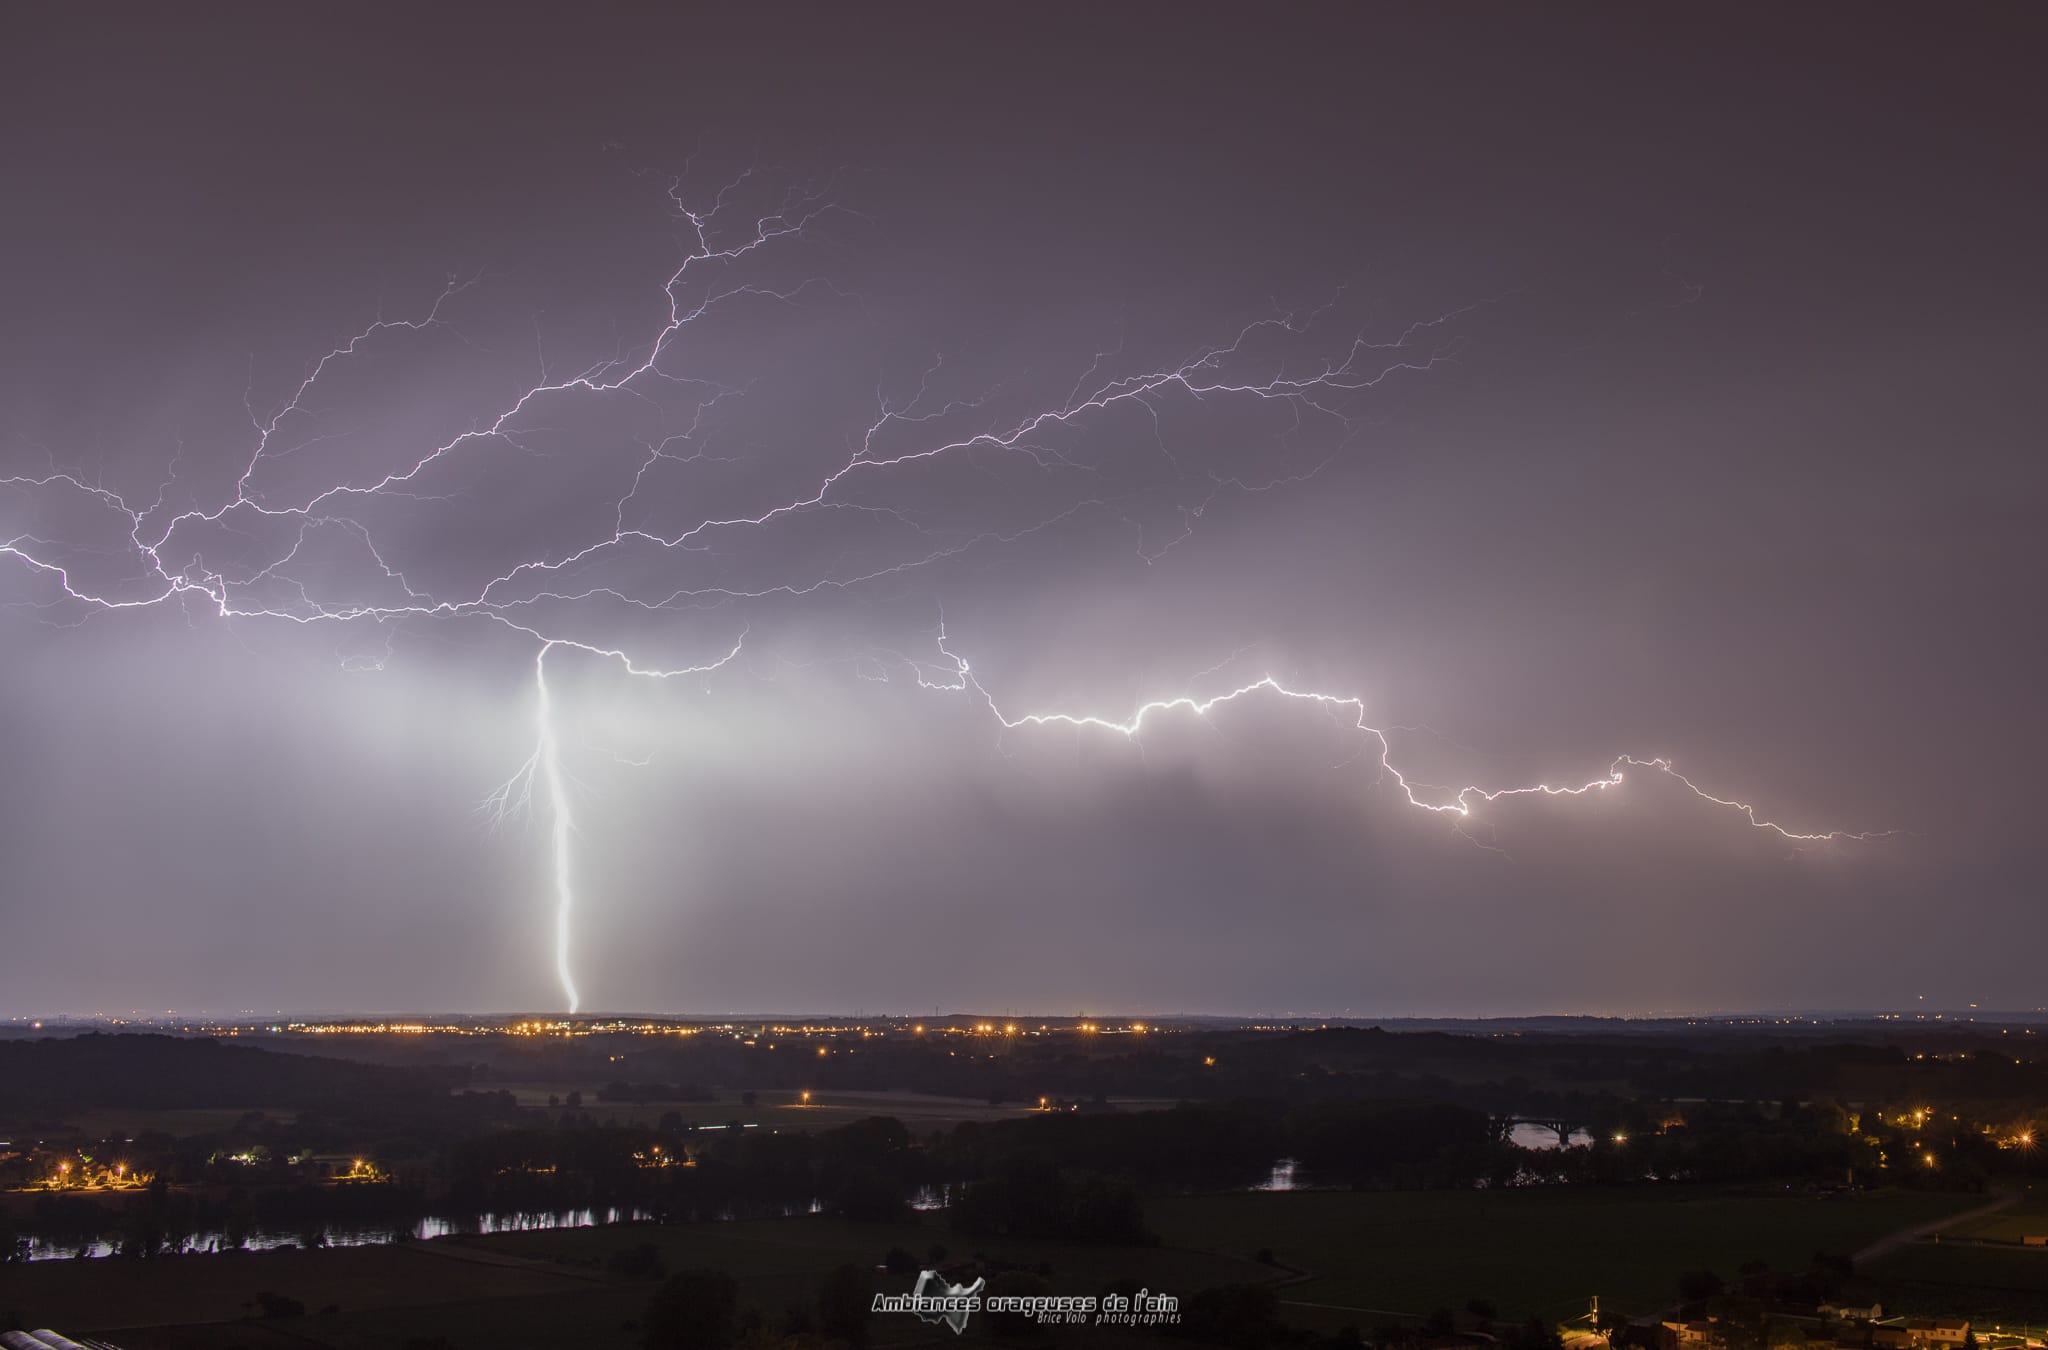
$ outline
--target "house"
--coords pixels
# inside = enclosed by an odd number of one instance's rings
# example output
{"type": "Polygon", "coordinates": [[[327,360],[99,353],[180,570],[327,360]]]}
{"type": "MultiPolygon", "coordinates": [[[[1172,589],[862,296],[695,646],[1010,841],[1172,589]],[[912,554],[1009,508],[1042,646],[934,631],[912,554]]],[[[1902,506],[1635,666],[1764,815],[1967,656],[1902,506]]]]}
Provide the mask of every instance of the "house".
{"type": "Polygon", "coordinates": [[[1827,1304],[1822,1305],[1816,1310],[1820,1316],[1848,1321],[1877,1321],[1883,1317],[1882,1305],[1878,1302],[1867,1306],[1827,1304]]]}
{"type": "Polygon", "coordinates": [[[1970,1333],[1970,1321],[1960,1318],[1916,1318],[1907,1320],[1904,1327],[1912,1346],[1945,1350],[1957,1350],[1964,1345],[1970,1333]]]}

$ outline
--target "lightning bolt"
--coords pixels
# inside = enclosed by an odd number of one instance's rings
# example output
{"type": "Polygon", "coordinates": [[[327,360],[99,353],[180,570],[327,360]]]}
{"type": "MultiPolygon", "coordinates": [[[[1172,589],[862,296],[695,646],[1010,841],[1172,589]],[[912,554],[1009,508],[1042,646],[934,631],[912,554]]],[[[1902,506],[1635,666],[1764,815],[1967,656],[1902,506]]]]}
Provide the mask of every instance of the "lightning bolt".
{"type": "Polygon", "coordinates": [[[1208,698],[1183,695],[1144,702],[1124,719],[1056,711],[1009,715],[1003,711],[963,658],[947,647],[943,624],[938,639],[939,650],[953,665],[953,678],[936,680],[917,673],[922,688],[974,693],[1005,731],[1060,725],[1109,733],[1136,742],[1147,723],[1178,713],[1206,719],[1219,707],[1260,695],[1317,706],[1350,717],[1349,726],[1370,742],[1383,778],[1392,780],[1410,807],[1461,818],[1470,817],[1477,805],[1520,796],[1579,797],[1621,787],[1630,768],[1651,771],[1675,780],[1699,800],[1739,813],[1753,827],[1794,842],[1865,841],[1888,836],[1895,831],[1846,831],[1802,832],[1762,817],[1752,804],[1711,794],[1676,770],[1668,757],[1616,756],[1604,774],[1576,784],[1539,783],[1490,789],[1479,785],[1442,788],[1419,783],[1395,765],[1389,731],[1368,723],[1365,703],[1360,697],[1291,688],[1270,674],[1208,698]]]}
{"type": "Polygon", "coordinates": [[[553,877],[556,903],[555,916],[556,969],[571,1015],[579,1011],[580,1003],[570,964],[571,921],[574,905],[572,843],[576,830],[569,795],[560,764],[558,742],[553,731],[551,700],[546,679],[545,657],[553,644],[543,643],[535,660],[537,748],[535,752],[549,803],[553,877]]]}
{"type": "MultiPolygon", "coordinates": [[[[547,369],[454,435],[358,473],[345,464],[288,499],[267,481],[280,464],[314,461],[331,440],[320,432],[315,397],[330,376],[372,347],[456,331],[457,310],[484,278],[453,279],[411,317],[377,317],[312,361],[267,414],[245,393],[251,440],[225,491],[202,506],[179,453],[146,501],[59,464],[0,477],[0,498],[58,518],[59,529],[0,530],[0,554],[53,588],[31,607],[52,624],[172,604],[217,620],[372,626],[380,649],[343,658],[347,669],[383,669],[402,622],[475,620],[508,629],[534,644],[533,751],[479,808],[491,826],[546,814],[556,974],[570,1012],[582,1006],[569,955],[576,911],[577,782],[567,766],[549,660],[581,653],[641,679],[707,678],[738,661],[748,627],[695,665],[650,662],[633,642],[591,636],[613,607],[648,613],[703,611],[864,588],[1014,545],[1091,515],[1129,523],[1146,564],[1160,561],[1224,494],[1268,492],[1311,479],[1347,451],[1366,423],[1367,399],[1395,379],[1422,376],[1459,357],[1459,322],[1513,295],[1494,296],[1414,324],[1380,342],[1337,324],[1335,303],[1251,319],[1227,337],[1157,366],[1122,365],[1122,343],[1097,350],[1061,397],[1018,407],[1006,388],[944,398],[945,361],[935,358],[904,397],[881,388],[845,450],[787,495],[767,494],[751,508],[673,519],[650,485],[679,469],[746,458],[719,445],[719,418],[749,400],[753,386],[705,378],[685,368],[684,337],[745,306],[797,308],[815,297],[859,302],[822,277],[775,281],[748,272],[836,221],[866,219],[835,201],[833,186],[786,190],[749,209],[760,186],[749,171],[693,206],[679,178],[665,188],[684,246],[659,288],[662,315],[638,344],[563,377],[547,369]],[[584,400],[634,400],[668,419],[675,398],[687,403],[686,421],[640,441],[637,465],[609,501],[609,525],[556,552],[539,549],[459,594],[417,583],[358,510],[368,504],[445,502],[434,475],[490,449],[534,456],[544,409],[567,410],[584,400]],[[1011,464],[1064,493],[1060,502],[1019,519],[950,527],[932,520],[905,485],[956,461],[990,476],[1011,464]],[[1254,475],[1232,465],[1202,464],[1170,442],[1166,419],[1178,408],[1206,415],[1226,405],[1272,415],[1279,452],[1319,436],[1307,460],[1254,475]],[[876,530],[870,557],[748,579],[729,552],[738,540],[775,541],[801,519],[847,520],[876,530]],[[1179,533],[1151,542],[1134,512],[1163,502],[1179,513],[1179,533]],[[322,548],[351,550],[348,569],[309,563],[322,548]],[[1114,433],[1126,415],[1150,427],[1150,444],[1114,433]],[[1155,463],[1155,482],[1134,486],[1116,478],[1155,463]],[[598,575],[612,565],[640,569],[632,582],[598,575]]],[[[1798,844],[1873,838],[1869,833],[1799,831],[1763,817],[1751,803],[1706,792],[1664,758],[1616,757],[1605,774],[1583,782],[1499,787],[1426,785],[1396,766],[1393,745],[1356,696],[1294,688],[1269,675],[1208,698],[1190,693],[1143,703],[1123,719],[1059,711],[1007,714],[939,625],[938,661],[910,663],[920,685],[977,697],[1005,733],[1061,725],[1137,741],[1148,724],[1257,698],[1300,702],[1340,716],[1411,807],[1464,820],[1485,804],[1523,795],[1579,797],[1620,787],[1631,770],[1667,775],[1702,800],[1798,844]]]]}

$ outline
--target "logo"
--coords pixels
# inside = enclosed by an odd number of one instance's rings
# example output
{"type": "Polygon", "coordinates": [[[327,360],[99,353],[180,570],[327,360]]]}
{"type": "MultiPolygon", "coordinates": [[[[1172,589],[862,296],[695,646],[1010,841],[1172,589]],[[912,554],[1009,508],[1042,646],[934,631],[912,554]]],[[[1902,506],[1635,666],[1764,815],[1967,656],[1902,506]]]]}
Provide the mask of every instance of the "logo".
{"type": "Polygon", "coordinates": [[[978,1277],[971,1285],[953,1285],[933,1270],[928,1269],[921,1272],[910,1295],[875,1295],[871,1312],[911,1312],[927,1323],[947,1325],[956,1335],[963,1334],[972,1313],[981,1306],[981,1294],[986,1280],[978,1277]]]}
{"type": "Polygon", "coordinates": [[[984,1295],[986,1280],[978,1277],[971,1285],[953,1285],[933,1269],[921,1272],[910,1295],[875,1295],[870,1309],[874,1312],[910,1313],[929,1323],[947,1325],[956,1335],[963,1334],[973,1312],[1014,1313],[1042,1324],[1069,1325],[1161,1325],[1179,1322],[1178,1299],[1141,1289],[1136,1295],[1076,1296],[1044,1295],[984,1295]]]}

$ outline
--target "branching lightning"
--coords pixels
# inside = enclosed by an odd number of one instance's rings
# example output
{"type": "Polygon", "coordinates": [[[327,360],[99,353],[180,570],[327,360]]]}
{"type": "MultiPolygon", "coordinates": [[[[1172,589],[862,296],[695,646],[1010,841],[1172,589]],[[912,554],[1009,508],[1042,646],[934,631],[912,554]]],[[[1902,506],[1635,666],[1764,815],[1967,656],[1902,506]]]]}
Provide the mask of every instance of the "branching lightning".
{"type": "MultiPolygon", "coordinates": [[[[265,474],[318,457],[327,439],[313,432],[315,395],[332,374],[374,346],[442,332],[481,277],[452,281],[411,318],[378,317],[313,361],[267,415],[246,399],[252,444],[212,504],[173,508],[184,459],[175,456],[151,496],[131,498],[80,471],[58,467],[0,477],[0,504],[59,522],[0,531],[0,552],[51,588],[31,604],[55,624],[103,613],[177,604],[219,620],[374,626],[382,650],[345,659],[350,668],[382,669],[400,622],[472,620],[500,626],[535,644],[533,751],[481,807],[493,825],[544,811],[548,820],[556,974],[571,1012],[582,1004],[571,966],[579,786],[568,768],[548,658],[583,653],[646,680],[711,675],[738,661],[749,630],[737,613],[699,661],[677,665],[650,659],[629,627],[614,640],[588,636],[621,607],[640,612],[710,611],[868,586],[1016,544],[1088,515],[1131,523],[1146,563],[1165,557],[1223,494],[1271,491],[1314,476],[1343,453],[1365,423],[1360,401],[1396,377],[1425,374],[1458,354],[1457,320],[1492,300],[1425,320],[1383,341],[1333,329],[1332,306],[1256,318],[1222,340],[1155,368],[1119,369],[1120,349],[1097,350],[1061,398],[1019,408],[1000,391],[946,398],[933,391],[944,365],[935,359],[904,398],[877,389],[872,415],[848,439],[847,451],[787,495],[768,495],[752,508],[682,516],[651,484],[683,467],[746,458],[711,446],[716,418],[751,392],[683,369],[683,337],[742,305],[790,306],[843,293],[819,277],[772,284],[745,269],[838,219],[857,219],[824,189],[787,192],[760,210],[741,207],[758,185],[745,173],[693,207],[679,182],[667,189],[686,247],[660,287],[664,313],[639,347],[560,378],[546,370],[461,431],[383,469],[343,463],[287,501],[265,474]],[[363,512],[379,504],[442,501],[435,477],[462,457],[528,449],[544,414],[587,400],[631,400],[671,418],[608,500],[609,529],[551,551],[539,548],[459,594],[412,580],[419,563],[400,558],[363,512]],[[1025,518],[947,526],[932,522],[908,488],[920,473],[950,462],[1015,467],[1038,478],[1058,500],[1025,518]],[[1172,409],[1244,408],[1273,415],[1279,444],[1314,432],[1317,449],[1267,474],[1196,461],[1171,444],[1164,420],[1172,409]],[[804,519],[855,521],[875,529],[860,556],[753,578],[725,562],[737,540],[766,539],[804,519]],[[1132,514],[1146,495],[1115,476],[1138,455],[1153,456],[1180,530],[1150,542],[1132,514]],[[304,560],[330,544],[354,550],[350,570],[304,560]],[[1149,446],[1115,429],[1126,414],[1150,424],[1149,446]]],[[[1866,839],[1869,833],[1798,830],[1764,817],[1751,803],[1707,792],[1665,759],[1622,755],[1589,781],[1496,787],[1427,785],[1397,766],[1393,744],[1356,696],[1292,687],[1269,675],[1205,698],[1191,693],[1142,703],[1124,719],[1058,711],[1007,713],[940,628],[936,660],[911,663],[923,687],[973,695],[1005,732],[1060,725],[1137,740],[1148,724],[1256,698],[1301,702],[1342,717],[1411,807],[1463,820],[1484,805],[1517,796],[1582,797],[1620,787],[1631,770],[1666,775],[1703,801],[1795,843],[1866,839]]]]}
{"type": "Polygon", "coordinates": [[[1761,817],[1751,804],[1710,794],[1676,769],[1668,758],[1615,757],[1604,774],[1577,784],[1536,784],[1490,789],[1477,785],[1438,787],[1417,782],[1395,765],[1388,730],[1370,725],[1362,698],[1292,688],[1269,675],[1207,698],[1184,695],[1141,703],[1127,719],[1059,712],[1006,715],[974,675],[967,661],[946,648],[943,627],[939,637],[940,651],[955,663],[955,678],[950,681],[917,676],[923,687],[973,692],[1005,730],[1058,725],[1098,730],[1136,741],[1147,723],[1179,712],[1205,719],[1217,708],[1258,694],[1309,704],[1350,717],[1349,725],[1369,741],[1383,777],[1393,782],[1410,807],[1463,818],[1471,816],[1476,806],[1518,796],[1578,797],[1620,787],[1629,769],[1652,771],[1673,779],[1700,800],[1739,813],[1754,827],[1798,843],[1873,839],[1892,833],[1843,831],[1801,832],[1761,817]]]}

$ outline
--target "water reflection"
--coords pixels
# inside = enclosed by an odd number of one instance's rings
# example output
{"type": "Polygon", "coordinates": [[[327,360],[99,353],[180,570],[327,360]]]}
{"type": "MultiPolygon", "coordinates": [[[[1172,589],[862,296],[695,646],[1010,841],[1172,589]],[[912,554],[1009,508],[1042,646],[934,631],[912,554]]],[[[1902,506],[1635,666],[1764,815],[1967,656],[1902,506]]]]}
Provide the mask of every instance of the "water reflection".
{"type": "Polygon", "coordinates": [[[1286,1157],[1276,1160],[1267,1179],[1263,1183],[1253,1186],[1251,1190],[1272,1192],[1297,1190],[1297,1163],[1294,1158],[1286,1157]]]}
{"type": "MultiPolygon", "coordinates": [[[[585,1227],[653,1220],[653,1212],[644,1209],[612,1207],[533,1212],[497,1213],[463,1216],[430,1216],[409,1224],[355,1225],[321,1224],[290,1229],[260,1229],[247,1234],[238,1246],[222,1231],[203,1231],[166,1249],[168,1254],[212,1254],[237,1250],[262,1251],[315,1246],[342,1247],[383,1245],[413,1240],[585,1227]]],[[[66,1241],[32,1236],[27,1239],[27,1260],[88,1259],[111,1257],[118,1253],[118,1241],[101,1236],[66,1241]]],[[[814,1200],[809,1207],[791,1207],[793,1212],[816,1212],[821,1206],[814,1200]]]]}
{"type": "MultiPolygon", "coordinates": [[[[1515,1123],[1508,1134],[1509,1142],[1524,1149],[1545,1150],[1556,1150],[1566,1146],[1566,1140],[1561,1140],[1558,1132],[1550,1126],[1533,1122],[1524,1121],[1515,1123]]],[[[1575,1129],[1569,1132],[1568,1143],[1573,1147],[1589,1145],[1593,1142],[1591,1133],[1583,1129],[1575,1129]]]]}

